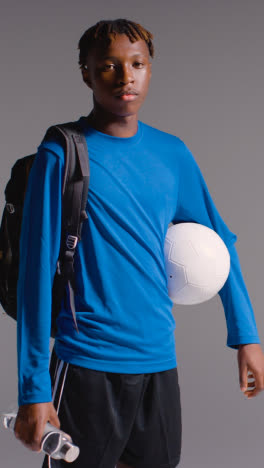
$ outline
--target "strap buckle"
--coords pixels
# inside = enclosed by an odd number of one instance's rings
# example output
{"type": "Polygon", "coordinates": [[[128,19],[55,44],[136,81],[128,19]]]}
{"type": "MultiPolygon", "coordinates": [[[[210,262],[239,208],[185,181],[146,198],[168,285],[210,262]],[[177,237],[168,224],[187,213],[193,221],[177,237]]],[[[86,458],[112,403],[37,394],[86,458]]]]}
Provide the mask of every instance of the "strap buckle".
{"type": "Polygon", "coordinates": [[[9,213],[12,214],[15,212],[15,208],[13,204],[11,203],[6,203],[6,208],[9,213]]]}
{"type": "Polygon", "coordinates": [[[68,234],[66,241],[66,245],[68,248],[68,249],[72,250],[76,248],[78,242],[78,238],[77,236],[69,235],[68,234]]]}

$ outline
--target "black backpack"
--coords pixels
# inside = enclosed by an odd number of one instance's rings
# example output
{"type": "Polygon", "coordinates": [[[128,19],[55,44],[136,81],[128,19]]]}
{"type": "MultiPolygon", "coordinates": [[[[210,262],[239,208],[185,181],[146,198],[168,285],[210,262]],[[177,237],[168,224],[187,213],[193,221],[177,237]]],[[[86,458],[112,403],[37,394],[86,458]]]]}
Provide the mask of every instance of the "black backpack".
{"type": "MultiPolygon", "coordinates": [[[[62,223],[60,251],[52,291],[52,315],[51,336],[54,337],[56,332],[56,322],[63,300],[68,302],[65,306],[70,308],[75,326],[78,331],[76,319],[74,300],[74,291],[75,287],[74,276],[74,255],[77,243],[81,238],[82,223],[87,218],[86,209],[89,181],[89,161],[86,140],[77,122],[68,123],[51,126],[47,131],[43,141],[54,140],[58,141],[63,145],[65,157],[65,165],[62,195],[62,223]]],[[[6,204],[3,212],[0,230],[0,302],[6,314],[17,320],[17,286],[19,266],[19,243],[24,201],[28,178],[36,153],[17,160],[12,168],[11,177],[6,186],[5,191],[6,204]]]]}

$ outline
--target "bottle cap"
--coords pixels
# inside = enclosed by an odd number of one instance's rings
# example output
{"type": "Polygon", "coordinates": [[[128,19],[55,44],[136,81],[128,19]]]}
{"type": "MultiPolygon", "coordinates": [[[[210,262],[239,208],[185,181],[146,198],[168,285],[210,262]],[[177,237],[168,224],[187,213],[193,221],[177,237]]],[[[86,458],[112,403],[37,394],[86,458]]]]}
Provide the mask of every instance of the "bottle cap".
{"type": "Polygon", "coordinates": [[[62,458],[67,462],[72,462],[76,460],[79,455],[80,450],[78,446],[74,445],[71,443],[66,442],[61,448],[61,450],[60,450],[62,458]]]}

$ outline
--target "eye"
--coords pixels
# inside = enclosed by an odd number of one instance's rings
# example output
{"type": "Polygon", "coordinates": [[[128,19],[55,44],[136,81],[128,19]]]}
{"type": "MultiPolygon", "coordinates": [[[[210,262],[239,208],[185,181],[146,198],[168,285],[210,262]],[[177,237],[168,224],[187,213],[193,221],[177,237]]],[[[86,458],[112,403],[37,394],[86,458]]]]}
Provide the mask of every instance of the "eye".
{"type": "Polygon", "coordinates": [[[116,66],[113,64],[106,64],[103,66],[103,70],[110,70],[114,68],[116,66]]]}
{"type": "Polygon", "coordinates": [[[139,62],[135,62],[134,64],[137,68],[141,68],[145,65],[143,63],[139,62]]]}

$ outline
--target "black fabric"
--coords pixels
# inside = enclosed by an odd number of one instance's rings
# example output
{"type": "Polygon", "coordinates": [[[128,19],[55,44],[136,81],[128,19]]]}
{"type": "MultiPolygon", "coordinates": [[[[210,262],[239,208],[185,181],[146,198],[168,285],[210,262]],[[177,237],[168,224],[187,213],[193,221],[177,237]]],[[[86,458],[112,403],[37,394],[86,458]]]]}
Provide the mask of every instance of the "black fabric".
{"type": "MultiPolygon", "coordinates": [[[[61,422],[61,429],[70,434],[74,443],[80,447],[80,456],[71,464],[71,468],[114,468],[119,460],[131,467],[138,468],[173,468],[177,466],[180,460],[182,431],[181,420],[181,407],[177,368],[161,372],[146,374],[123,374],[98,371],[84,368],[69,364],[65,367],[65,363],[56,358],[54,351],[51,366],[51,373],[54,387],[55,378],[54,373],[59,367],[59,363],[65,374],[59,376],[59,384],[56,383],[56,392],[53,397],[56,410],[59,401],[58,415],[61,422]]],[[[42,468],[60,468],[70,466],[64,461],[45,457],[42,468]]]]}
{"type": "Polygon", "coordinates": [[[75,287],[74,266],[74,256],[75,248],[69,247],[68,236],[72,236],[79,240],[81,239],[81,235],[82,223],[87,217],[85,209],[86,207],[89,182],[89,163],[88,150],[85,137],[79,125],[75,122],[68,123],[50,127],[45,135],[44,140],[54,139],[58,138],[64,148],[65,160],[65,172],[63,184],[62,221],[61,244],[58,269],[55,275],[53,291],[54,303],[56,300],[56,306],[52,316],[52,337],[56,332],[56,321],[60,308],[60,300],[64,300],[72,315],[74,326],[78,332],[74,299],[73,301],[75,287]],[[67,294],[66,285],[68,286],[69,294],[67,294]]]}
{"type": "MultiPolygon", "coordinates": [[[[69,282],[70,297],[74,297],[74,248],[67,247],[66,242],[69,234],[80,240],[83,220],[87,219],[86,209],[89,181],[89,157],[85,137],[80,126],[75,122],[71,122],[53,126],[48,129],[43,140],[55,139],[61,143],[64,149],[65,157],[65,167],[63,185],[62,220],[61,247],[52,292],[52,314],[51,337],[56,335],[56,320],[59,313],[62,300],[67,300],[66,287],[69,282]]],[[[29,174],[36,155],[36,153],[17,160],[12,169],[10,178],[5,189],[6,205],[3,212],[0,230],[0,302],[6,313],[16,320],[17,316],[17,285],[19,266],[19,245],[24,201],[29,174]]],[[[69,306],[72,313],[74,326],[77,327],[74,301],[70,300],[69,306]]]]}
{"type": "Polygon", "coordinates": [[[0,230],[0,302],[6,313],[16,320],[17,315],[16,298],[16,293],[18,273],[19,257],[19,241],[20,235],[24,201],[26,190],[28,176],[34,160],[35,155],[29,155],[16,161],[11,170],[11,176],[5,188],[5,194],[6,204],[3,212],[0,230]]]}

